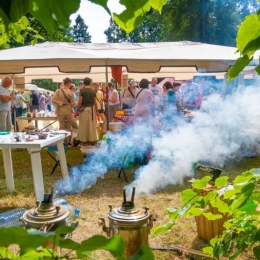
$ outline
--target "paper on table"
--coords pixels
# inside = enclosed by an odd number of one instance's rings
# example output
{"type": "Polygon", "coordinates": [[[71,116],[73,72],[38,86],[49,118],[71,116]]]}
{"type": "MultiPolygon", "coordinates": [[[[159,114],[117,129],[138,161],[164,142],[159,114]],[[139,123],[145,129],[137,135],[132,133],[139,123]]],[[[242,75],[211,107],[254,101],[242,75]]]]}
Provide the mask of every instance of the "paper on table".
{"type": "Polygon", "coordinates": [[[59,130],[55,131],[51,131],[52,134],[67,134],[68,132],[64,130],[59,130]]]}

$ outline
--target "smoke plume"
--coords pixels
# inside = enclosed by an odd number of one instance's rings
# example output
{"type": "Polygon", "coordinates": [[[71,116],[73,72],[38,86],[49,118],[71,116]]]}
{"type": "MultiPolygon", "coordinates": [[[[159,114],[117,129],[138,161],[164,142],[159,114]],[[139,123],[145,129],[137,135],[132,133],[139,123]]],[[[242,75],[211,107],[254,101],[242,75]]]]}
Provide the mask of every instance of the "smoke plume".
{"type": "Polygon", "coordinates": [[[133,186],[137,188],[135,192],[149,194],[170,185],[182,183],[185,176],[193,176],[193,171],[192,167],[194,163],[200,160],[209,161],[214,163],[219,167],[223,167],[228,160],[235,158],[241,158],[245,156],[252,156],[260,153],[260,147],[259,143],[260,139],[260,92],[256,86],[238,88],[229,95],[222,97],[216,93],[203,100],[200,111],[195,111],[195,115],[191,122],[187,122],[184,118],[179,118],[177,125],[170,130],[167,126],[167,131],[161,129],[159,134],[152,136],[151,128],[144,126],[136,126],[127,130],[121,135],[116,135],[108,132],[108,143],[101,143],[100,147],[92,152],[90,156],[86,157],[84,162],[81,166],[73,167],[70,176],[70,185],[66,186],[62,180],[55,184],[55,189],[58,194],[78,193],[91,186],[95,185],[97,178],[103,178],[106,172],[112,168],[121,168],[124,158],[134,154],[141,166],[135,171],[135,181],[125,187],[130,195],[133,186]],[[152,146],[152,157],[148,164],[144,163],[146,153],[152,146]]]}

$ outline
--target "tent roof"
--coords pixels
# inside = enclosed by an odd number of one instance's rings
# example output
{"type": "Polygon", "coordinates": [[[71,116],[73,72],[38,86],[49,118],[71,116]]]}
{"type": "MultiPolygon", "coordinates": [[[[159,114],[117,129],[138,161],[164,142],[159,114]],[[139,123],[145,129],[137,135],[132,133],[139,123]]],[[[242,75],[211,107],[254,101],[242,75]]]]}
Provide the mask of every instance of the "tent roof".
{"type": "MultiPolygon", "coordinates": [[[[183,41],[179,42],[139,43],[66,43],[47,42],[31,46],[27,46],[4,50],[0,51],[0,73],[18,76],[27,76],[25,83],[31,82],[31,79],[42,78],[52,78],[56,82],[61,82],[64,77],[68,76],[72,78],[83,78],[87,76],[91,77],[95,81],[105,81],[105,66],[123,66],[124,73],[129,73],[128,77],[137,80],[142,78],[163,77],[174,77],[181,80],[191,78],[199,72],[210,73],[223,75],[235,61],[239,57],[239,53],[235,53],[236,48],[195,42],[183,41]]],[[[251,62],[251,65],[258,65],[257,58],[251,62]]],[[[111,78],[111,74],[109,74],[109,79],[111,78]]]]}

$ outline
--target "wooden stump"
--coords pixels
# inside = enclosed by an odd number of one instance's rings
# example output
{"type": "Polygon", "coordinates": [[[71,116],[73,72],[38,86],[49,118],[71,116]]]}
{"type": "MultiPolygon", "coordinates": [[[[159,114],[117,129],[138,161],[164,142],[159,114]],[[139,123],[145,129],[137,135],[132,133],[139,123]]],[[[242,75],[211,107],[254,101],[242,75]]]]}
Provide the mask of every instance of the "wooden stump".
{"type": "MultiPolygon", "coordinates": [[[[215,215],[216,214],[220,214],[224,216],[220,219],[212,220],[208,220],[205,216],[201,215],[202,216],[195,217],[197,228],[198,237],[202,239],[207,242],[208,242],[213,238],[218,235],[222,235],[222,234],[224,230],[223,224],[230,218],[226,214],[220,213],[217,208],[213,207],[209,204],[208,203],[209,208],[207,212],[210,212],[215,215]]],[[[210,184],[205,188],[201,190],[200,190],[202,196],[206,196],[209,192],[213,190],[215,188],[210,184]]]]}

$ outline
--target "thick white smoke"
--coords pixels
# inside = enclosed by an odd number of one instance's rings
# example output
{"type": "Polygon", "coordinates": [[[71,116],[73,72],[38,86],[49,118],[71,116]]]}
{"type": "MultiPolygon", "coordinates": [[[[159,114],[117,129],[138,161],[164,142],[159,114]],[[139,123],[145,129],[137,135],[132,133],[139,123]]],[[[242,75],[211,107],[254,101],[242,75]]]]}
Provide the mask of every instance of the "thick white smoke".
{"type": "Polygon", "coordinates": [[[253,87],[248,87],[239,89],[231,95],[223,98],[216,94],[211,96],[203,102],[201,111],[197,111],[192,123],[188,123],[182,124],[168,133],[163,133],[160,139],[154,140],[153,145],[153,160],[147,165],[143,167],[136,172],[135,181],[127,187],[129,192],[132,186],[135,186],[137,193],[151,193],[170,184],[174,184],[182,182],[184,176],[190,176],[193,174],[192,167],[193,163],[200,160],[208,160],[222,167],[226,160],[236,157],[250,156],[260,152],[260,93],[259,88],[253,87]]]}
{"type": "Polygon", "coordinates": [[[195,162],[201,160],[208,160],[223,168],[224,163],[231,158],[254,155],[260,151],[260,92],[257,86],[238,89],[230,95],[223,98],[215,93],[202,103],[201,111],[196,111],[195,117],[190,123],[182,121],[178,122],[178,126],[167,132],[161,131],[160,136],[151,138],[149,129],[146,126],[130,129],[123,135],[108,134],[108,145],[100,148],[93,152],[91,156],[87,157],[81,166],[72,168],[70,180],[71,186],[66,186],[64,182],[60,181],[55,184],[56,192],[60,194],[77,193],[95,184],[98,177],[102,178],[107,171],[112,168],[120,168],[122,165],[123,157],[130,154],[135,154],[141,160],[145,154],[147,149],[152,145],[152,159],[148,164],[140,167],[135,174],[135,181],[126,186],[127,192],[131,194],[132,186],[136,187],[136,192],[149,194],[161,189],[170,184],[182,183],[185,176],[192,176],[193,172],[192,167],[195,162]]]}

